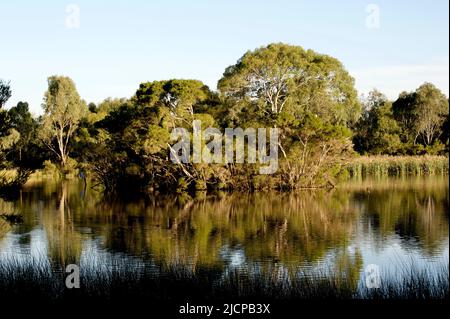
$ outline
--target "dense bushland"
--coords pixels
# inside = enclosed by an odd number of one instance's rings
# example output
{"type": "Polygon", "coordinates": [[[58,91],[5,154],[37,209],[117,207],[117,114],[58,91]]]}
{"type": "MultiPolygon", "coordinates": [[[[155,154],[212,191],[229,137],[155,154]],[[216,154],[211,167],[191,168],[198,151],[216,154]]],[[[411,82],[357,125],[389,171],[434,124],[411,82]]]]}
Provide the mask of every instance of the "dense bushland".
{"type": "MultiPolygon", "coordinates": [[[[368,97],[358,98],[353,79],[337,59],[295,46],[283,44],[272,44],[246,53],[233,65],[227,68],[219,82],[217,91],[212,91],[200,81],[179,79],[142,83],[131,98],[114,99],[108,98],[99,104],[87,103],[81,99],[72,80],[63,76],[51,76],[48,80],[48,90],[44,93],[43,116],[32,118],[25,101],[8,110],[1,108],[12,94],[9,83],[1,81],[0,130],[0,189],[19,186],[27,180],[31,172],[40,168],[43,175],[78,176],[92,179],[107,191],[172,191],[218,189],[262,189],[267,188],[286,189],[316,187],[331,187],[350,174],[367,174],[373,171],[387,173],[437,173],[448,170],[439,159],[438,168],[428,165],[427,159],[407,160],[400,158],[378,161],[376,165],[371,160],[355,162],[356,153],[367,155],[448,155],[448,99],[431,83],[426,83],[412,93],[402,93],[394,103],[377,91],[371,92],[368,97]],[[279,161],[275,174],[263,175],[259,173],[260,163],[194,163],[191,154],[187,163],[170,161],[173,128],[183,128],[193,135],[193,120],[200,120],[203,128],[213,127],[223,132],[225,128],[275,128],[279,130],[277,150],[279,161]]],[[[209,141],[205,139],[200,143],[203,151],[211,151],[209,141]]]]}

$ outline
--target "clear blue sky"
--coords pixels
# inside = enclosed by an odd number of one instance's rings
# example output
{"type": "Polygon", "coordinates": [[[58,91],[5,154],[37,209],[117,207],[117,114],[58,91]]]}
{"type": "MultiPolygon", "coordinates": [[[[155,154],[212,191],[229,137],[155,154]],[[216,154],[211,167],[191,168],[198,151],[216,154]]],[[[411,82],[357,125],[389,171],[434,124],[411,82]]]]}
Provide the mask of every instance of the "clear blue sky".
{"type": "Polygon", "coordinates": [[[80,1],[26,1],[17,0],[0,2],[0,28],[2,32],[0,46],[0,78],[11,80],[13,95],[7,106],[15,105],[20,100],[29,102],[34,114],[40,113],[47,77],[54,74],[70,76],[75,82],[82,98],[89,102],[99,102],[107,97],[130,97],[141,82],[174,78],[193,78],[201,80],[214,89],[225,68],[232,64],[248,50],[273,42],[284,42],[301,46],[339,58],[355,79],[359,93],[364,93],[375,87],[394,99],[401,90],[412,90],[425,81],[434,82],[448,97],[449,47],[449,0],[381,1],[376,0],[328,1],[261,0],[121,1],[80,1]],[[366,21],[370,13],[366,12],[366,6],[372,3],[379,7],[379,28],[368,28],[366,21]],[[68,4],[76,4],[80,10],[79,28],[71,28],[66,22],[70,14],[65,11],[68,4]]]}

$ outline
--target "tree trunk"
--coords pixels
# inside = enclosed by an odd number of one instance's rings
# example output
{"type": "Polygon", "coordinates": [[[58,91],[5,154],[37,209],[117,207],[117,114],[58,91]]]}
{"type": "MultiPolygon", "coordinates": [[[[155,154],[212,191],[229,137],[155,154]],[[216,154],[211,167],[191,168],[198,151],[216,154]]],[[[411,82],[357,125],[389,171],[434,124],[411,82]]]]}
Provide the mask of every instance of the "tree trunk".
{"type": "Polygon", "coordinates": [[[62,168],[65,168],[67,160],[67,158],[65,154],[62,154],[61,157],[61,162],[62,168]]]}
{"type": "Polygon", "coordinates": [[[57,135],[57,140],[59,151],[61,163],[62,168],[64,168],[66,165],[67,157],[65,152],[64,143],[64,139],[63,130],[61,129],[58,136],[57,135]]]}

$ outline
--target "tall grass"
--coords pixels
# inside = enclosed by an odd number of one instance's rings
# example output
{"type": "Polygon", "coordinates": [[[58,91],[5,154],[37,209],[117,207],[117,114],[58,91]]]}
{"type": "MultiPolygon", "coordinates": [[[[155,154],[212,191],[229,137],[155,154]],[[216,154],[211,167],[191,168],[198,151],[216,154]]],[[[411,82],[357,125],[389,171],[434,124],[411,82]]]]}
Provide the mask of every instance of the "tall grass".
{"type": "Polygon", "coordinates": [[[448,174],[449,170],[449,158],[444,156],[425,156],[362,156],[354,159],[345,166],[350,175],[357,178],[367,176],[381,177],[390,176],[401,176],[414,175],[418,176],[423,175],[437,175],[448,174]]]}
{"type": "MultiPolygon", "coordinates": [[[[297,271],[289,274],[280,275],[279,269],[267,269],[263,271],[259,268],[229,270],[197,268],[193,269],[182,265],[151,265],[125,260],[115,261],[108,265],[84,265],[81,269],[81,289],[65,289],[65,274],[62,269],[52,267],[49,263],[38,261],[21,261],[9,258],[0,262],[0,300],[4,301],[18,299],[25,300],[31,298],[35,300],[63,301],[67,299],[84,301],[101,300],[150,300],[155,301],[180,300],[212,300],[237,299],[241,300],[256,298],[261,300],[332,299],[449,299],[448,262],[428,271],[408,271],[400,269],[396,276],[382,276],[380,289],[368,289],[362,284],[337,276],[331,272],[316,272],[306,273],[297,271]]],[[[403,264],[402,269],[414,269],[403,264]]]]}

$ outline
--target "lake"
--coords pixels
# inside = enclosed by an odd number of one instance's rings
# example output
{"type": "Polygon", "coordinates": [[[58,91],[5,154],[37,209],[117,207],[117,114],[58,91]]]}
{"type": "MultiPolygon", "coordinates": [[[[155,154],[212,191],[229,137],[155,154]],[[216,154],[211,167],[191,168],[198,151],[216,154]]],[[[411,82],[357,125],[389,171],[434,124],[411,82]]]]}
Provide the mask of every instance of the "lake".
{"type": "Polygon", "coordinates": [[[434,273],[448,264],[449,244],[449,187],[448,176],[351,180],[332,190],[308,190],[292,192],[194,194],[160,195],[149,198],[126,200],[115,197],[107,197],[77,181],[63,182],[36,182],[28,186],[15,198],[8,201],[0,200],[0,213],[20,213],[23,218],[19,221],[0,219],[0,257],[2,264],[12,260],[19,263],[34,260],[56,267],[74,263],[82,267],[109,267],[118,261],[131,267],[139,266],[157,270],[159,265],[192,269],[212,269],[220,276],[231,271],[245,269],[251,273],[275,268],[278,277],[286,277],[293,272],[307,276],[325,276],[338,273],[355,287],[364,285],[365,272],[369,265],[375,265],[384,277],[399,280],[408,273],[426,271],[434,273]]]}

